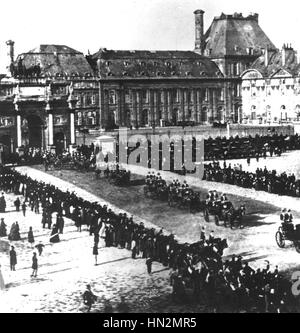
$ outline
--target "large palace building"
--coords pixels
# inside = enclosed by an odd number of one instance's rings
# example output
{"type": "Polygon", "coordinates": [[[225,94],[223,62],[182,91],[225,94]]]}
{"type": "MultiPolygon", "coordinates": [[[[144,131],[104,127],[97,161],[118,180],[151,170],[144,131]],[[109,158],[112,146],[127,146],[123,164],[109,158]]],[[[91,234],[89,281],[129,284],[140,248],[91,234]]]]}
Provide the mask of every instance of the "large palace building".
{"type": "Polygon", "coordinates": [[[7,41],[7,72],[0,81],[0,141],[8,151],[15,151],[30,146],[63,149],[76,144],[76,138],[80,133],[110,131],[123,127],[134,129],[180,126],[192,126],[211,125],[215,123],[239,123],[243,121],[241,74],[250,68],[264,54],[266,46],[271,50],[277,50],[259,26],[257,13],[245,17],[241,14],[223,15],[215,18],[205,33],[204,28],[204,10],[195,10],[195,49],[188,51],[166,51],[114,50],[100,49],[96,54],[84,56],[82,53],[64,45],[43,45],[14,57],[14,41],[7,41]]]}

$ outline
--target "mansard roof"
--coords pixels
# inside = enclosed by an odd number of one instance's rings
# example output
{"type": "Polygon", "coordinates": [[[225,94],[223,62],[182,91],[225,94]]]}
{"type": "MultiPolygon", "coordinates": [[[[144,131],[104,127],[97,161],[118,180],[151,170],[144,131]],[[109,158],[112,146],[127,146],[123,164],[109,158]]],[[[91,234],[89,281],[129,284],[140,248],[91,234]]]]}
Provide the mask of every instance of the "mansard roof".
{"type": "Polygon", "coordinates": [[[16,60],[15,65],[18,66],[19,60],[22,60],[22,64],[26,67],[27,70],[35,66],[39,65],[41,69],[41,75],[46,77],[51,76],[80,76],[93,75],[93,71],[86,58],[82,53],[64,45],[53,45],[43,44],[33,49],[28,52],[20,54],[16,60]]]}
{"type": "Polygon", "coordinates": [[[209,77],[217,77],[222,75],[215,63],[208,58],[191,51],[164,51],[126,50],[113,50],[101,49],[96,53],[91,58],[94,63],[98,63],[98,73],[101,77],[132,77],[136,78],[141,77],[166,77],[192,77],[196,78],[209,77]]]}
{"type": "Polygon", "coordinates": [[[252,14],[245,17],[241,14],[226,15],[222,13],[220,17],[215,17],[211,25],[205,34],[205,42],[204,47],[206,50],[210,50],[209,55],[210,57],[239,56],[251,55],[251,52],[249,55],[249,48],[253,50],[253,55],[259,56],[262,52],[262,50],[268,46],[269,49],[277,49],[258,24],[258,14],[252,14]]]}
{"type": "Polygon", "coordinates": [[[265,66],[265,55],[260,56],[257,60],[255,60],[250,69],[254,69],[260,72],[264,77],[283,76],[297,76],[300,71],[300,65],[298,64],[297,55],[295,51],[291,48],[285,48],[285,65],[282,64],[282,50],[268,51],[268,64],[269,65],[265,66]]]}

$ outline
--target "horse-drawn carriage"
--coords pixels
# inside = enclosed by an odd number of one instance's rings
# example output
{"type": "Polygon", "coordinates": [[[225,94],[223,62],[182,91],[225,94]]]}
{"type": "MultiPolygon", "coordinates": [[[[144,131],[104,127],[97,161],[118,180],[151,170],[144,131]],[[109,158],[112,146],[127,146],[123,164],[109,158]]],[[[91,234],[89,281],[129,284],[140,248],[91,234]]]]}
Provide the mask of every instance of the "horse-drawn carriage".
{"type": "Polygon", "coordinates": [[[122,169],[110,170],[108,169],[105,173],[110,183],[111,183],[118,186],[124,186],[129,185],[130,181],[130,172],[122,169]]]}
{"type": "Polygon", "coordinates": [[[276,242],[277,244],[280,248],[284,248],[287,240],[293,243],[297,252],[300,253],[300,224],[297,224],[295,227],[293,223],[282,223],[275,235],[276,242]]]}
{"type": "Polygon", "coordinates": [[[245,214],[245,207],[246,206],[242,205],[237,209],[234,208],[232,202],[228,201],[221,202],[221,200],[212,201],[207,203],[204,212],[204,217],[207,223],[210,219],[209,217],[211,214],[214,218],[215,223],[218,227],[220,225],[220,221],[224,221],[224,226],[226,227],[230,226],[231,229],[236,228],[243,228],[242,218],[245,214]]]}

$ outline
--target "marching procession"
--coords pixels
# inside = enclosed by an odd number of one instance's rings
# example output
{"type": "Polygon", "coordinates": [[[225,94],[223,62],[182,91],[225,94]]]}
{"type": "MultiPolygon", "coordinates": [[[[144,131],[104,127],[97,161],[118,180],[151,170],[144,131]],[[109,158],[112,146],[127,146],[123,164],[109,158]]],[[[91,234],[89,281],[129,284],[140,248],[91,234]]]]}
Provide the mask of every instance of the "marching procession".
{"type": "MultiPolygon", "coordinates": [[[[135,222],[133,217],[123,213],[117,213],[107,206],[78,197],[74,192],[64,191],[50,184],[35,180],[18,172],[12,167],[2,166],[0,178],[0,210],[3,214],[6,208],[5,193],[15,194],[14,207],[26,217],[27,208],[37,214],[41,214],[41,227],[49,230],[49,243],[58,243],[64,231],[65,219],[72,220],[78,232],[82,232],[83,225],[93,239],[92,254],[95,258],[95,265],[98,265],[99,244],[131,251],[131,258],[135,260],[141,258],[145,260],[148,274],[152,274],[152,263],[157,262],[171,270],[170,281],[173,291],[173,301],[181,303],[191,299],[197,302],[203,300],[217,313],[221,306],[228,303],[231,307],[231,311],[262,312],[284,312],[289,310],[293,303],[293,298],[290,293],[290,282],[281,275],[277,266],[273,271],[268,261],[263,269],[254,269],[239,255],[224,259],[224,250],[230,246],[225,239],[215,237],[213,230],[206,232],[206,227],[202,225],[199,241],[189,244],[178,241],[173,233],[169,234],[163,229],[148,228],[142,223],[135,222]]],[[[236,148],[240,147],[248,159],[255,158],[278,155],[288,150],[298,149],[300,144],[299,136],[274,136],[250,138],[210,139],[204,143],[210,147],[205,155],[206,159],[214,159],[204,165],[204,180],[229,184],[282,195],[300,197],[300,182],[294,176],[258,168],[255,173],[243,171],[241,166],[233,166],[225,159],[236,158],[236,148]],[[226,155],[220,155],[217,148],[228,146],[226,155]],[[216,157],[224,159],[223,168],[220,161],[215,161],[216,157]],[[255,145],[260,142],[260,149],[255,145]],[[245,151],[245,145],[250,148],[245,151]]],[[[244,227],[243,218],[246,213],[246,206],[242,203],[238,208],[234,206],[225,193],[218,193],[214,189],[204,193],[191,188],[185,180],[181,183],[176,177],[169,183],[163,179],[160,173],[152,171],[145,176],[144,197],[168,202],[168,206],[186,210],[190,213],[203,213],[204,221],[210,222],[212,217],[217,227],[223,220],[224,226],[232,229],[244,227]]],[[[79,147],[72,154],[66,151],[59,155],[49,151],[29,150],[23,163],[44,163],[45,171],[68,169],[84,172],[91,171],[95,172],[96,179],[100,179],[103,174],[112,184],[129,186],[131,181],[130,171],[123,169],[116,161],[111,169],[108,163],[106,169],[97,169],[96,156],[99,151],[93,145],[79,147]]],[[[300,247],[286,225],[292,225],[293,219],[291,210],[284,210],[281,217],[282,225],[276,235],[277,246],[284,247],[284,240],[293,240],[297,251],[300,247]]],[[[21,240],[20,229],[17,221],[11,225],[10,233],[6,231],[5,219],[1,217],[0,230],[0,237],[7,237],[10,242],[17,242],[21,240]]],[[[12,245],[10,252],[11,271],[15,271],[17,262],[17,253],[12,245]]],[[[32,259],[32,278],[36,278],[38,271],[38,259],[34,251],[32,259]]],[[[35,242],[31,226],[28,232],[28,242],[32,247],[35,242]]],[[[95,300],[91,295],[86,304],[89,312],[95,300]]],[[[41,256],[44,244],[40,243],[34,247],[41,256]]],[[[184,164],[179,174],[185,175],[184,164]]]]}
{"type": "MultiPolygon", "coordinates": [[[[279,312],[286,311],[286,307],[291,301],[289,291],[290,284],[279,274],[278,269],[271,271],[268,263],[265,268],[254,270],[246,261],[242,261],[242,257],[233,256],[232,259],[222,260],[223,252],[228,246],[225,239],[216,238],[213,231],[206,235],[205,227],[202,227],[199,241],[193,244],[181,243],[176,240],[173,234],[166,234],[163,229],[158,230],[146,228],[142,223],[135,223],[133,218],[121,213],[117,214],[105,205],[101,205],[96,202],[89,202],[68,191],[64,192],[50,184],[39,182],[10,168],[2,167],[0,181],[0,190],[24,197],[24,201],[37,213],[37,206],[42,209],[42,226],[51,229],[53,212],[57,216],[56,221],[53,225],[50,237],[50,242],[59,242],[59,234],[63,233],[64,217],[72,220],[80,233],[82,225],[86,225],[90,235],[94,237],[93,255],[97,258],[99,240],[103,239],[105,246],[123,248],[129,250],[133,259],[144,258],[150,275],[149,263],[156,261],[171,269],[171,284],[173,288],[173,299],[177,302],[183,302],[189,297],[188,291],[192,289],[192,298],[196,300],[205,299],[214,311],[218,311],[219,306],[230,299],[233,311],[274,311],[279,312]]],[[[213,202],[218,199],[218,194],[212,190],[207,196],[206,202],[213,202]]],[[[147,176],[146,185],[152,179],[164,183],[159,174],[147,176]]],[[[37,275],[37,260],[34,254],[32,277],[37,275]]],[[[175,180],[172,186],[189,189],[189,185],[185,183],[181,185],[175,180]]],[[[219,196],[223,204],[227,199],[224,194],[219,196]]],[[[11,261],[15,270],[16,256],[11,261]]],[[[29,233],[28,238],[32,239],[33,235],[29,233]]]]}

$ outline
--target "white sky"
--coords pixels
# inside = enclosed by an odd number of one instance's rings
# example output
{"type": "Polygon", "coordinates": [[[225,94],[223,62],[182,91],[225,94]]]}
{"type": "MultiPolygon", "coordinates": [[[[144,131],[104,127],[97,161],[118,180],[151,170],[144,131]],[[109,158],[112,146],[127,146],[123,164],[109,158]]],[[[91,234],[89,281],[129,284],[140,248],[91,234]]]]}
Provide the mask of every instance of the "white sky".
{"type": "Polygon", "coordinates": [[[110,49],[147,49],[192,50],[194,46],[194,10],[201,9],[205,10],[204,23],[204,29],[208,28],[214,16],[219,16],[222,12],[229,14],[240,12],[246,15],[252,12],[258,12],[260,26],[278,48],[284,43],[291,43],[294,48],[300,51],[300,39],[298,29],[300,18],[300,7],[299,0],[286,0],[280,4],[276,4],[274,0],[172,0],[31,0],[16,0],[12,1],[2,1],[1,6],[0,60],[0,72],[2,72],[5,64],[6,46],[4,41],[11,39],[15,41],[15,55],[29,50],[40,44],[65,44],[86,54],[89,49],[92,54],[102,47],[110,49]]]}

